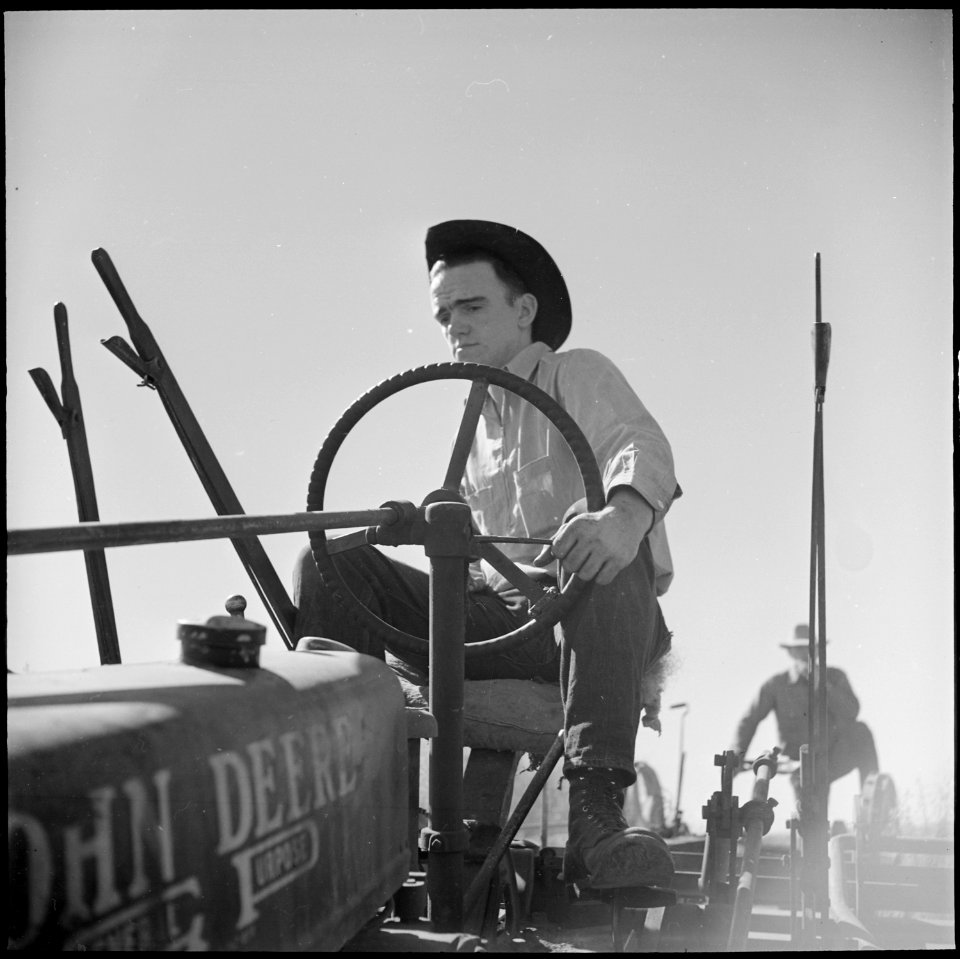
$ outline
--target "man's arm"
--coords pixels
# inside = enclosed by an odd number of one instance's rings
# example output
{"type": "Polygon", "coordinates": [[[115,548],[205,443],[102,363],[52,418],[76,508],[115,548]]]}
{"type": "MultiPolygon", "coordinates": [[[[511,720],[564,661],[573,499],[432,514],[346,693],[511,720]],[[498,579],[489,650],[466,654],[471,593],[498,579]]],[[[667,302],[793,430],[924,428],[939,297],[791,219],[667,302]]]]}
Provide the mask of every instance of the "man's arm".
{"type": "Polygon", "coordinates": [[[639,493],[630,486],[618,486],[611,490],[606,505],[600,511],[579,513],[563,523],[553,539],[552,546],[544,548],[534,561],[536,565],[545,566],[555,558],[560,560],[565,570],[576,573],[583,581],[595,580],[600,585],[607,585],[634,560],[644,537],[652,527],[655,515],[653,509],[639,493]]]}
{"type": "Polygon", "coordinates": [[[827,668],[827,705],[829,714],[834,720],[843,724],[851,723],[856,719],[859,712],[859,702],[844,672],[836,668],[827,668]]]}
{"type": "Polygon", "coordinates": [[[743,759],[752,741],[760,722],[771,712],[775,705],[775,698],[772,680],[768,680],[761,688],[758,694],[741,719],[737,727],[733,749],[743,759]]]}

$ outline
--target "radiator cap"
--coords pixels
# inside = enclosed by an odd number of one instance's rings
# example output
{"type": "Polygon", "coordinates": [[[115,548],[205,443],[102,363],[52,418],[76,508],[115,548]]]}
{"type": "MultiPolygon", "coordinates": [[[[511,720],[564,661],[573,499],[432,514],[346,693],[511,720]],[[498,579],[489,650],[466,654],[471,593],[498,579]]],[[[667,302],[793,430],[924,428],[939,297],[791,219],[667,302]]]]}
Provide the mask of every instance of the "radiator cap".
{"type": "Polygon", "coordinates": [[[232,596],[224,604],[230,615],[216,615],[201,623],[182,620],[178,622],[177,636],[181,643],[181,661],[186,664],[203,667],[238,668],[259,668],[260,647],[265,643],[266,627],[243,617],[247,601],[241,596],[232,596]]]}

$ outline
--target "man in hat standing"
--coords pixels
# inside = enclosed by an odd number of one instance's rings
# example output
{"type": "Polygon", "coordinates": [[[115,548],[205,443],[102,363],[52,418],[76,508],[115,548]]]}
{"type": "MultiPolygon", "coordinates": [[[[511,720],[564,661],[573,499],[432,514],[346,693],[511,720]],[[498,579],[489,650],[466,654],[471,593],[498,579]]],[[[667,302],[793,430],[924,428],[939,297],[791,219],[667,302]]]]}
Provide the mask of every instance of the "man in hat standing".
{"type": "MultiPolygon", "coordinates": [[[[679,492],[669,441],[616,366],[599,352],[583,349],[558,352],[572,325],[570,299],[560,270],[540,243],[513,227],[487,221],[455,219],[430,228],[425,239],[432,312],[455,360],[503,368],[535,384],[556,399],[580,426],[596,455],[607,498],[602,510],[586,511],[578,467],[564,440],[536,409],[507,390],[489,390],[463,479],[462,493],[482,534],[551,539],[550,547],[509,543],[502,551],[532,578],[562,585],[573,572],[588,584],[580,600],[552,634],[542,635],[519,649],[467,661],[467,679],[530,678],[559,682],[565,717],[565,774],[570,784],[570,814],[565,876],[595,888],[669,884],[674,870],[666,845],[650,833],[629,827],[621,811],[624,789],[635,781],[634,747],[641,722],[656,728],[659,697],[658,674],[672,643],[657,600],[673,578],[663,519],[679,492]]],[[[427,636],[428,574],[389,560],[369,546],[334,557],[348,585],[382,619],[410,633],[427,636]]],[[[347,620],[322,585],[308,550],[303,550],[293,589],[299,610],[297,636],[324,635],[391,661],[391,651],[347,620]]],[[[486,563],[475,563],[468,582],[467,643],[511,632],[527,621],[529,600],[486,563]]],[[[428,664],[405,652],[397,658],[425,672],[428,664]]]]}
{"type": "MultiPolygon", "coordinates": [[[[810,742],[808,713],[809,703],[809,628],[806,623],[795,626],[793,639],[779,644],[789,654],[791,661],[789,669],[772,677],[764,683],[738,725],[733,748],[739,755],[744,756],[760,723],[772,710],[777,718],[782,754],[799,761],[801,744],[810,742]]],[[[858,719],[859,703],[844,671],[828,666],[826,672],[827,702],[827,741],[829,782],[834,782],[856,768],[859,772],[862,787],[868,775],[878,771],[879,765],[873,736],[868,726],[858,719]]],[[[790,776],[795,793],[799,798],[799,767],[790,776]]]]}

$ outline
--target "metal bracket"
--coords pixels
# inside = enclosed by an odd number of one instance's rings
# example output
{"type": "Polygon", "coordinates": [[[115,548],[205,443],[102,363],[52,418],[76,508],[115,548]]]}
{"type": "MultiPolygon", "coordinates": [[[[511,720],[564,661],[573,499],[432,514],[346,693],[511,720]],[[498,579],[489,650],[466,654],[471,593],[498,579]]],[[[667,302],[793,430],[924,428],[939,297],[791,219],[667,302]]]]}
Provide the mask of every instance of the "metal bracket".
{"type": "Polygon", "coordinates": [[[425,851],[432,853],[454,853],[465,852],[469,846],[469,831],[465,828],[457,830],[439,831],[426,827],[421,832],[421,848],[425,851]]]}

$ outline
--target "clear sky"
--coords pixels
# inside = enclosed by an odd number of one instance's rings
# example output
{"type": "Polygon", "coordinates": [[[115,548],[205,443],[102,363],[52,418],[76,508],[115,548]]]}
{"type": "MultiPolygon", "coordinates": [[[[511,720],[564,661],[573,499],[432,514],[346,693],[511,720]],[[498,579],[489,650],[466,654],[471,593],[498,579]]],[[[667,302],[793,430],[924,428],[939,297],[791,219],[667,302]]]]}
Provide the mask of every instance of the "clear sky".
{"type": "MultiPolygon", "coordinates": [[[[677,578],[663,605],[680,663],[664,702],[685,702],[683,806],[691,823],[719,783],[712,756],[728,747],[739,716],[763,680],[788,662],[778,646],[808,610],[813,430],[814,258],[822,254],[823,319],[832,325],[833,345],[824,412],[828,661],[847,670],[888,770],[916,820],[952,806],[955,734],[953,502],[953,17],[945,10],[527,10],[446,11],[50,11],[6,13],[7,528],[73,524],[78,519],[65,443],[27,371],[44,366],[59,385],[53,304],[66,304],[102,521],[211,517],[214,513],[157,397],[99,343],[127,332],[89,257],[105,247],[162,349],[247,513],[301,512],[315,456],[331,426],[356,397],[389,375],[449,358],[429,308],[422,240],[429,224],[459,216],[503,221],[538,237],[564,270],[575,314],[568,346],[601,349],[618,363],[671,439],[683,495],[667,519],[677,578]]],[[[110,549],[106,554],[125,662],[177,657],[176,621],[218,614],[227,595],[242,591],[276,647],[280,642],[228,541],[110,549]]],[[[342,451],[328,507],[361,510],[438,488],[458,402],[448,389],[423,387],[386,408],[342,451]]],[[[10,557],[7,567],[8,665],[19,671],[96,665],[99,661],[81,553],[10,557]]],[[[669,712],[661,738],[642,732],[637,753],[657,770],[673,808],[682,710],[669,712]]],[[[304,534],[262,539],[285,583],[304,534]]],[[[833,789],[830,816],[849,819],[856,774],[833,789]]],[[[771,719],[754,742],[757,750],[776,743],[771,719]]]]}

